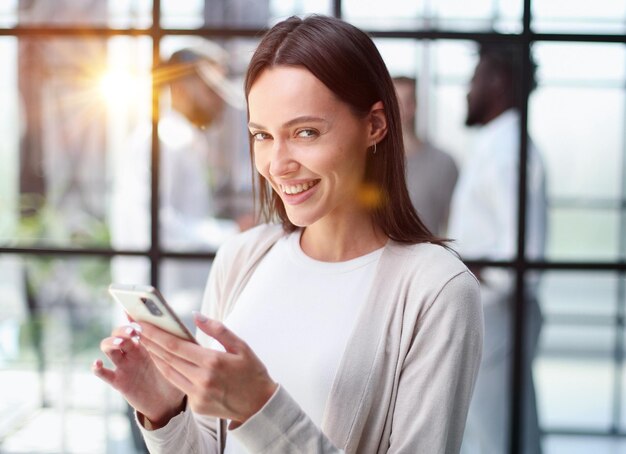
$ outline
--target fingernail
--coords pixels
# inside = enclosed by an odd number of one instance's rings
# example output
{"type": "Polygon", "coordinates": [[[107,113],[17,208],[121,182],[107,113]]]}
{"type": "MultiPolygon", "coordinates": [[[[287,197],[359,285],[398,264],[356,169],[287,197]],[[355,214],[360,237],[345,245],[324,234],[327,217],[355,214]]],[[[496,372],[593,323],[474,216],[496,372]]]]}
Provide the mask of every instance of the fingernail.
{"type": "Polygon", "coordinates": [[[135,322],[133,322],[129,325],[139,333],[142,333],[142,327],[137,323],[135,322]]]}
{"type": "Polygon", "coordinates": [[[130,336],[132,336],[137,333],[136,332],[135,328],[131,326],[129,326],[125,329],[125,333],[130,336]]]}
{"type": "Polygon", "coordinates": [[[117,346],[121,345],[124,341],[124,339],[119,337],[114,339],[113,344],[117,346]]]}
{"type": "Polygon", "coordinates": [[[99,369],[101,365],[101,363],[99,359],[95,359],[92,365],[92,367],[93,367],[97,369],[99,369]]]}
{"type": "Polygon", "coordinates": [[[201,313],[197,311],[192,311],[193,316],[198,322],[203,323],[207,322],[209,320],[206,316],[201,313]]]}

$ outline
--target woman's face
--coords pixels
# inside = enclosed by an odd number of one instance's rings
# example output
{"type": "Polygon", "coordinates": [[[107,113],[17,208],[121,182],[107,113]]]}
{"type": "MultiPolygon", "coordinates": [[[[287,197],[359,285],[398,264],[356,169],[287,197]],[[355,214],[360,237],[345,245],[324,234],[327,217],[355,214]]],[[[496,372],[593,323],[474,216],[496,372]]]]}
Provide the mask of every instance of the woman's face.
{"type": "Polygon", "coordinates": [[[370,145],[368,120],[357,116],[320,81],[307,70],[299,67],[278,66],[263,71],[252,86],[248,97],[250,118],[249,129],[253,138],[254,156],[256,168],[281,197],[290,221],[296,226],[309,226],[321,220],[338,222],[350,216],[363,213],[364,209],[358,201],[364,175],[367,150],[370,145]]]}

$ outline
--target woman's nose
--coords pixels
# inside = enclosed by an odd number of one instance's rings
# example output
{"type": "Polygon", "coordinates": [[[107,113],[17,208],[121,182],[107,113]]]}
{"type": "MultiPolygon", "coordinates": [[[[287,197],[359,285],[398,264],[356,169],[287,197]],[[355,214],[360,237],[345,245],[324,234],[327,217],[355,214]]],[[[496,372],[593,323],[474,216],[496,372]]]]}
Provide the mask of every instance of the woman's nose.
{"type": "Polygon", "coordinates": [[[294,159],[287,143],[281,140],[275,140],[273,145],[269,169],[270,175],[277,177],[287,175],[296,171],[299,167],[298,162],[294,159]]]}

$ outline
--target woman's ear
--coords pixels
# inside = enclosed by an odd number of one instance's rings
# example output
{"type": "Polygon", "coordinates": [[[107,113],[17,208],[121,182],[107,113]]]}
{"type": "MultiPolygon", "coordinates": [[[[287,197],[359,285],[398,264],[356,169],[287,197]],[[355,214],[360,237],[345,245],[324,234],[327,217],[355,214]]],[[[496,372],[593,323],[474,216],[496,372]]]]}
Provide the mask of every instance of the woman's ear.
{"type": "Polygon", "coordinates": [[[382,101],[378,101],[373,104],[368,115],[369,128],[369,135],[368,139],[371,144],[378,143],[386,136],[388,128],[386,113],[382,101]]]}

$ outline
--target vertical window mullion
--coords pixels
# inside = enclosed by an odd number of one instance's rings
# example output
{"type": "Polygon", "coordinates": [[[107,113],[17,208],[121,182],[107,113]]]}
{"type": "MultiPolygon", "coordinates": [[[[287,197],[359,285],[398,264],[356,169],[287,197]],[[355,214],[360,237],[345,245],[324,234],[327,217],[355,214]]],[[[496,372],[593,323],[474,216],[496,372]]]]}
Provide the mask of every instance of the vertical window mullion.
{"type": "Polygon", "coordinates": [[[515,263],[516,286],[515,293],[515,305],[513,327],[514,343],[511,388],[511,411],[510,452],[516,454],[521,452],[524,430],[523,424],[524,420],[523,416],[525,395],[524,394],[524,352],[526,308],[524,304],[525,292],[524,284],[527,266],[525,255],[526,225],[526,203],[528,148],[528,99],[531,88],[530,84],[531,64],[530,56],[532,39],[530,27],[531,19],[531,0],[524,0],[523,19],[523,31],[519,42],[522,47],[522,82],[521,86],[522,94],[522,99],[520,115],[520,145],[518,191],[518,232],[517,251],[515,263]]]}
{"type": "MultiPolygon", "coordinates": [[[[151,77],[152,85],[152,107],[151,164],[151,202],[150,206],[151,226],[151,239],[149,255],[151,268],[150,275],[150,282],[154,287],[159,288],[159,277],[161,265],[162,252],[160,234],[159,216],[160,198],[160,168],[161,162],[158,135],[158,124],[160,116],[159,107],[159,91],[154,83],[154,79],[151,77]]],[[[152,67],[154,68],[159,64],[160,58],[160,41],[162,36],[161,23],[161,4],[160,0],[153,0],[153,22],[151,30],[152,44],[152,67]]]]}
{"type": "Polygon", "coordinates": [[[342,0],[333,0],[333,16],[338,18],[342,18],[342,0]]]}

